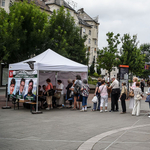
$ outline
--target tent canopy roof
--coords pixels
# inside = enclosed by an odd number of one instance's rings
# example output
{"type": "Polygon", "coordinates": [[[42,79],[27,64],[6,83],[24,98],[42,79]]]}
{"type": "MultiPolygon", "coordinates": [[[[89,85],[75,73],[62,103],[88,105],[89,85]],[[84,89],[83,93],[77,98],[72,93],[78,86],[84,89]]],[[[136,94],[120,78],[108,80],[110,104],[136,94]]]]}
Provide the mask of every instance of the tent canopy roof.
{"type": "Polygon", "coordinates": [[[35,61],[34,66],[34,70],[40,70],[61,71],[65,71],[82,72],[87,72],[88,68],[87,66],[76,62],[62,56],[58,54],[50,49],[49,49],[44,52],[32,58],[18,63],[10,64],[9,65],[9,70],[32,70],[26,62],[35,61]]]}

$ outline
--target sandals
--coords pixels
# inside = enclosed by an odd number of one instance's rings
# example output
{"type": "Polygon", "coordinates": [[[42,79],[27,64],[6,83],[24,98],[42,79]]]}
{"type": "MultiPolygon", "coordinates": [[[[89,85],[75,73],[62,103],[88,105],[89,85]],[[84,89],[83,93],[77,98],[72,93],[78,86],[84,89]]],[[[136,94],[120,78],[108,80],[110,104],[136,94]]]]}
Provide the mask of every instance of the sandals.
{"type": "Polygon", "coordinates": [[[91,111],[97,111],[93,109],[92,109],[91,111]]]}
{"type": "Polygon", "coordinates": [[[78,110],[76,108],[72,108],[71,110],[78,110]]]}

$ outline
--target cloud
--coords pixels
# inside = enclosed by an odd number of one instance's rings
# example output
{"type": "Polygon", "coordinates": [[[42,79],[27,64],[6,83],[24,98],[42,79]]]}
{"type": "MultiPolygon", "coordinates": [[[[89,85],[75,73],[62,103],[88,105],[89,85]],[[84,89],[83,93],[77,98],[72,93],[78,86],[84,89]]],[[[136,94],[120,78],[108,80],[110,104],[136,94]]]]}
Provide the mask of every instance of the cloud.
{"type": "Polygon", "coordinates": [[[122,37],[123,35],[124,34],[128,33],[132,36],[136,34],[137,34],[139,43],[141,44],[146,43],[150,43],[150,29],[149,31],[150,23],[149,15],[150,13],[150,0],[102,0],[104,1],[96,0],[93,1],[89,0],[74,0],[79,5],[77,5],[78,10],[80,8],[84,8],[84,11],[92,17],[99,15],[99,24],[100,22],[99,29],[99,48],[101,48],[107,46],[106,38],[106,33],[110,32],[114,32],[115,34],[120,33],[122,37]]]}

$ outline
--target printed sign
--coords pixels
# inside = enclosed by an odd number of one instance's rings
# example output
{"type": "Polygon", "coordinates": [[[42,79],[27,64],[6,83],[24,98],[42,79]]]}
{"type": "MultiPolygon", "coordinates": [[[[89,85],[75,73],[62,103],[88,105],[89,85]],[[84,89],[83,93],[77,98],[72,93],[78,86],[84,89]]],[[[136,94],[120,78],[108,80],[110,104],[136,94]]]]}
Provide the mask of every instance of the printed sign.
{"type": "Polygon", "coordinates": [[[11,71],[13,70],[9,71],[8,88],[8,93],[11,97],[11,95],[15,95],[17,99],[22,99],[35,100],[36,96],[37,84],[37,72],[35,71],[11,71]]]}

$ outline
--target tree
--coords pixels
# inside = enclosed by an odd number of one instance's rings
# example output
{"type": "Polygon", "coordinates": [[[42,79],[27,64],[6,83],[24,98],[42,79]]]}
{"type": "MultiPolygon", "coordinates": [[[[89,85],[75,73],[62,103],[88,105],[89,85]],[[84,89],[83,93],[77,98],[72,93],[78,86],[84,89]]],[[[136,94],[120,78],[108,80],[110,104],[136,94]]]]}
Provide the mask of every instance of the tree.
{"type": "Polygon", "coordinates": [[[145,58],[144,61],[146,62],[150,62],[150,44],[142,44],[140,45],[141,53],[144,54],[145,54],[145,58]]]}
{"type": "Polygon", "coordinates": [[[88,64],[88,53],[86,53],[87,48],[84,45],[85,40],[86,42],[86,36],[81,37],[80,33],[80,29],[75,25],[74,19],[70,14],[68,9],[65,13],[64,7],[61,7],[56,13],[55,9],[49,21],[49,23],[50,25],[47,31],[49,34],[47,41],[47,47],[49,47],[58,53],[75,61],[84,64],[88,64]]]}
{"type": "MultiPolygon", "coordinates": [[[[123,34],[125,35],[121,38],[122,44],[122,46],[120,50],[120,55],[121,53],[120,60],[120,64],[123,65],[129,65],[129,70],[131,74],[139,75],[143,72],[144,68],[144,56],[141,52],[141,50],[137,48],[137,44],[138,44],[137,40],[137,36],[135,35],[134,34],[132,38],[129,34],[123,34]]],[[[131,75],[131,79],[132,81],[132,77],[131,75]]]]}
{"type": "Polygon", "coordinates": [[[45,49],[45,45],[46,29],[48,22],[47,18],[48,18],[46,13],[41,11],[39,7],[34,4],[33,2],[29,3],[25,0],[22,2],[14,2],[12,6],[10,8],[10,12],[6,18],[3,25],[3,32],[5,32],[3,35],[3,41],[5,41],[1,50],[2,50],[3,53],[4,51],[3,62],[12,63],[21,61],[31,57],[32,55],[36,55],[44,51],[45,49]]]}
{"type": "Polygon", "coordinates": [[[91,66],[90,67],[90,73],[92,76],[95,72],[94,68],[95,64],[95,58],[93,58],[93,61],[91,66]]]}
{"type": "Polygon", "coordinates": [[[108,46],[103,48],[103,49],[98,51],[98,57],[97,62],[101,68],[108,70],[109,75],[110,77],[110,72],[111,72],[113,67],[116,66],[117,61],[116,59],[118,51],[117,47],[120,42],[118,38],[119,38],[120,34],[114,35],[114,33],[113,32],[109,32],[106,34],[108,38],[107,37],[108,46]]]}
{"type": "Polygon", "coordinates": [[[5,45],[4,37],[5,33],[4,26],[7,22],[8,15],[4,9],[0,8],[0,61],[1,63],[4,56],[3,46],[5,45]]]}

